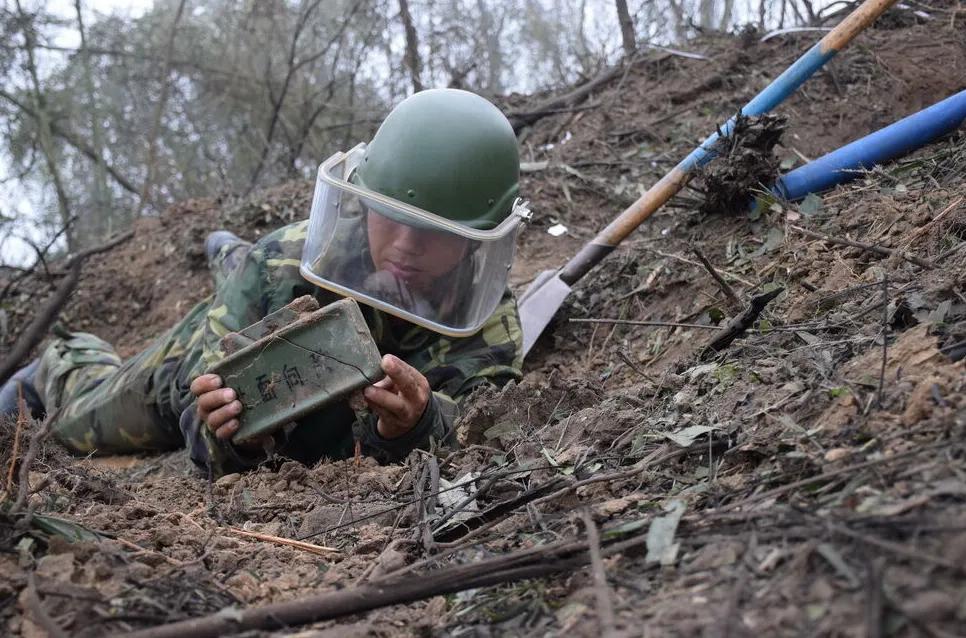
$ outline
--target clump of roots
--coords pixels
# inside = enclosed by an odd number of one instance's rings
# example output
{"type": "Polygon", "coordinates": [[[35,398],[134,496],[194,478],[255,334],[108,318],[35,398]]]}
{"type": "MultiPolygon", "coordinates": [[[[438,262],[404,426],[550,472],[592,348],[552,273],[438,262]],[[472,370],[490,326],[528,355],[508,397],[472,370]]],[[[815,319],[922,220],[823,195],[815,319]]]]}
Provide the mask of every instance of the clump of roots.
{"type": "Polygon", "coordinates": [[[778,178],[780,161],[774,152],[774,147],[781,139],[786,127],[786,117],[770,114],[750,117],[739,115],[732,134],[726,138],[719,139],[716,145],[717,158],[701,172],[704,184],[705,198],[700,210],[704,213],[717,213],[734,214],[746,210],[753,191],[772,184],[778,178]]]}

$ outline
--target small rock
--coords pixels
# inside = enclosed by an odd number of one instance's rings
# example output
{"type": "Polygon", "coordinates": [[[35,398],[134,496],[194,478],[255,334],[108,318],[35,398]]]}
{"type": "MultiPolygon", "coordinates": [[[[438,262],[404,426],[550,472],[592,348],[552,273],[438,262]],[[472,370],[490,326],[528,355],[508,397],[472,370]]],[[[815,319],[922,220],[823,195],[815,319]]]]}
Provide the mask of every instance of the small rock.
{"type": "Polygon", "coordinates": [[[36,574],[39,576],[48,578],[63,582],[69,582],[74,572],[75,556],[73,553],[50,554],[39,559],[37,563],[36,574]]]}
{"type": "Polygon", "coordinates": [[[678,392],[674,395],[672,400],[675,406],[682,407],[690,405],[693,401],[695,397],[693,392],[690,388],[686,388],[678,392]]]}
{"type": "Polygon", "coordinates": [[[229,488],[237,483],[241,478],[241,474],[237,473],[231,473],[233,474],[228,474],[221,477],[214,482],[216,486],[225,488],[229,488]]]}
{"type": "Polygon", "coordinates": [[[824,456],[824,460],[827,462],[835,462],[849,457],[852,453],[850,449],[846,448],[834,448],[827,451],[824,456]]]}
{"type": "Polygon", "coordinates": [[[939,591],[926,591],[916,595],[902,604],[903,611],[913,617],[926,622],[945,620],[951,618],[956,614],[958,606],[956,599],[947,592],[939,591]]]}
{"type": "Polygon", "coordinates": [[[378,578],[402,568],[407,564],[407,555],[390,546],[378,556],[376,565],[370,578],[378,578]]]}

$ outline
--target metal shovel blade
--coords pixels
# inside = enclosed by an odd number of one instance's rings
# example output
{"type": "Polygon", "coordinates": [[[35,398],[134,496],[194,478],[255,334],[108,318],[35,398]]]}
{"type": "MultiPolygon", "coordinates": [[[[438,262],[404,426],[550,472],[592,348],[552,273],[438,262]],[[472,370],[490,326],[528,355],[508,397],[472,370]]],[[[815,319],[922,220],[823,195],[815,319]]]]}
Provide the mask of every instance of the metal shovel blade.
{"type": "Polygon", "coordinates": [[[559,271],[549,270],[542,272],[533,282],[520,298],[518,304],[523,334],[523,349],[524,357],[528,353],[542,332],[550,322],[571,291],[571,287],[560,279],[559,271]]]}

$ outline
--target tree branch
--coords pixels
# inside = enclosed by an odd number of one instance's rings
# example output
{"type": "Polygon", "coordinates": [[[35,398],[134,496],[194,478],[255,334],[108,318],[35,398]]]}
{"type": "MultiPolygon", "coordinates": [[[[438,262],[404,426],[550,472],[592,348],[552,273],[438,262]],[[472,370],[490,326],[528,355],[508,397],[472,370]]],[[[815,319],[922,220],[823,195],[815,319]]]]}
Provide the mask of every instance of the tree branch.
{"type": "Polygon", "coordinates": [[[157,139],[159,134],[164,107],[168,97],[170,84],[169,79],[174,43],[177,30],[182,15],[186,0],[180,0],[169,33],[165,55],[164,66],[161,76],[162,89],[161,94],[156,106],[153,118],[146,161],[146,174],[139,197],[138,213],[143,214],[151,186],[154,178],[157,148],[157,139]]]}
{"type": "MultiPolygon", "coordinates": [[[[134,184],[120,173],[117,169],[110,165],[103,156],[98,153],[85,141],[72,132],[62,127],[54,121],[48,121],[51,133],[96,163],[103,162],[106,171],[121,188],[137,196],[140,192],[134,184]]],[[[0,97],[6,100],[23,112],[36,120],[40,121],[39,114],[34,109],[0,87],[0,97]]]]}
{"type": "Polygon", "coordinates": [[[89,256],[109,250],[133,237],[133,231],[129,231],[99,246],[82,251],[69,258],[66,264],[68,274],[60,283],[55,292],[42,309],[37,313],[32,321],[19,337],[13,347],[0,365],[0,384],[4,383],[20,366],[22,362],[33,349],[43,338],[48,328],[56,319],[79,280],[83,263],[89,256]]]}
{"type": "MultiPolygon", "coordinates": [[[[250,179],[249,185],[245,193],[246,197],[255,188],[268,156],[281,113],[282,108],[292,80],[298,68],[295,58],[299,39],[311,15],[319,5],[322,0],[315,0],[305,11],[300,13],[290,45],[287,61],[287,71],[279,95],[272,100],[272,113],[270,118],[269,125],[258,161],[250,179]]],[[[269,81],[270,97],[272,94],[271,85],[269,81]]]]}

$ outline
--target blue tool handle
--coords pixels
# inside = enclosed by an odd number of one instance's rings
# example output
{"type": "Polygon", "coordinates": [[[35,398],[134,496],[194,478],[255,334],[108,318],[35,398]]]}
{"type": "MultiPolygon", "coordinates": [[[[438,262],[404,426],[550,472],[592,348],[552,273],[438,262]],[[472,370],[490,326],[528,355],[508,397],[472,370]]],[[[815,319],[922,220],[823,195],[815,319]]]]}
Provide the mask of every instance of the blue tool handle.
{"type": "Polygon", "coordinates": [[[800,199],[811,193],[819,192],[857,177],[860,171],[909,153],[956,129],[966,121],[966,89],[931,106],[810,162],[788,173],[779,179],[772,189],[773,193],[786,200],[793,201],[800,199]]]}

